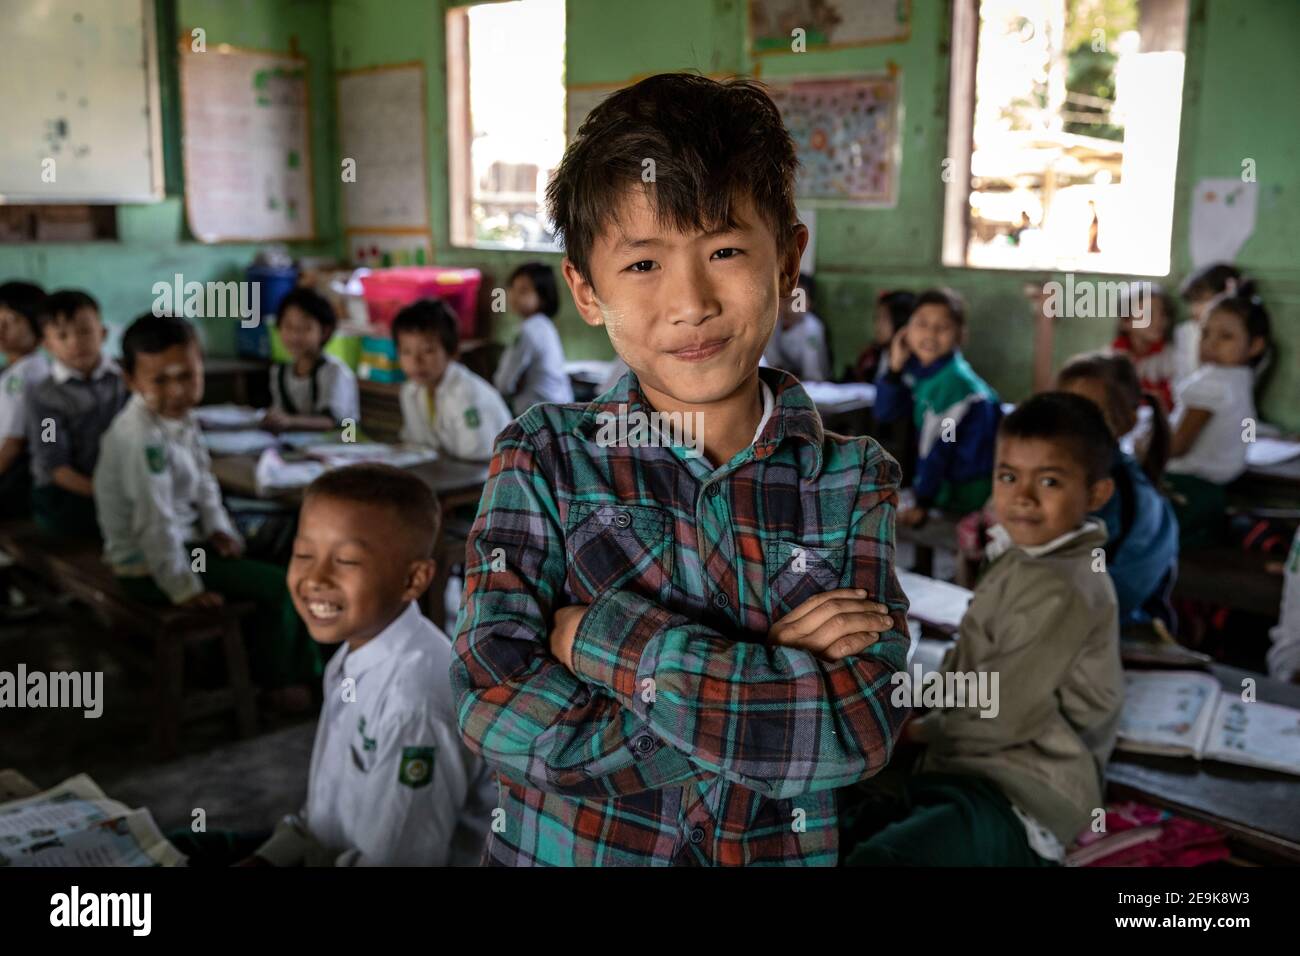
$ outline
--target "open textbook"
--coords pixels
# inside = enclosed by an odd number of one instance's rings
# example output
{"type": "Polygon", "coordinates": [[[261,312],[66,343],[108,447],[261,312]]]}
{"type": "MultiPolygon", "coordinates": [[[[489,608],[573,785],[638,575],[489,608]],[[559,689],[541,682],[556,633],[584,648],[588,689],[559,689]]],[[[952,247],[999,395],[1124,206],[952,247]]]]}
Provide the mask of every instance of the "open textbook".
{"type": "MultiPolygon", "coordinates": [[[[62,867],[67,866],[182,866],[186,859],[161,833],[147,810],[133,810],[107,797],[88,775],[77,775],[48,790],[0,803],[0,866],[62,867]]],[[[3,779],[23,779],[6,770],[3,779]]],[[[6,789],[9,793],[23,791],[15,787],[6,789]]]]}
{"type": "Polygon", "coordinates": [[[959,630],[961,621],[973,596],[973,592],[963,587],[911,572],[899,570],[897,574],[899,583],[909,601],[908,616],[943,631],[954,633],[959,630]]]}
{"type": "Polygon", "coordinates": [[[1215,676],[1193,671],[1127,672],[1125,700],[1119,726],[1117,747],[1122,750],[1171,755],[1187,755],[1300,775],[1300,710],[1256,701],[1245,702],[1239,693],[1224,692],[1215,676]]]}

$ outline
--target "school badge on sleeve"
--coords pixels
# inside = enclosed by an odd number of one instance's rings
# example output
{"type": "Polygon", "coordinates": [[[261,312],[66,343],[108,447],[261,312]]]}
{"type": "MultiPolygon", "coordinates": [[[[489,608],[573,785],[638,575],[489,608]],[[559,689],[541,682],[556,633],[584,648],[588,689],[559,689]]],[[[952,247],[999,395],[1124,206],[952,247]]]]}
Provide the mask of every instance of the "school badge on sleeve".
{"type": "Polygon", "coordinates": [[[480,417],[476,407],[468,407],[464,413],[464,420],[468,428],[477,428],[480,424],[480,417]]]}
{"type": "Polygon", "coordinates": [[[151,473],[155,474],[159,474],[164,471],[166,463],[165,451],[163,447],[159,445],[148,445],[145,450],[147,463],[151,473]]]}
{"type": "Polygon", "coordinates": [[[432,780],[435,755],[435,747],[404,747],[399,770],[399,783],[415,789],[425,786],[432,780]]]}

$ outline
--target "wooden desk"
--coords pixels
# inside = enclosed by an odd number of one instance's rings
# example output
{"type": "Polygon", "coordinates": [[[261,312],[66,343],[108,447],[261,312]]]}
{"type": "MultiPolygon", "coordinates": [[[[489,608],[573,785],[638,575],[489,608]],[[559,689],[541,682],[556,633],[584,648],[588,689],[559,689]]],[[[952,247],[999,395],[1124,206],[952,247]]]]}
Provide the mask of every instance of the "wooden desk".
{"type": "Polygon", "coordinates": [[[247,358],[212,358],[204,360],[205,384],[205,404],[226,402],[257,407],[269,406],[269,369],[271,364],[268,360],[247,358]]]}
{"type": "Polygon", "coordinates": [[[1249,466],[1242,477],[1229,486],[1229,492],[1258,505],[1263,500],[1278,500],[1292,504],[1300,502],[1300,457],[1279,464],[1263,467],[1249,466]]]}
{"type": "MultiPolygon", "coordinates": [[[[1112,798],[1141,800],[1217,826],[1242,842],[1300,863],[1300,777],[1272,771],[1206,760],[1114,751],[1107,771],[1108,791],[1112,798]]],[[[1259,701],[1300,708],[1300,686],[1279,682],[1251,672],[1215,664],[1210,668],[1224,688],[1239,694],[1243,677],[1255,679],[1259,701]]]]}
{"type": "MultiPolygon", "coordinates": [[[[445,456],[438,459],[410,466],[408,470],[424,481],[439,498],[440,505],[445,510],[467,502],[476,502],[487,480],[490,466],[485,462],[469,462],[445,456]]],[[[244,497],[281,501],[292,504],[301,502],[304,488],[281,489],[266,495],[258,494],[255,478],[257,456],[251,455],[212,457],[212,470],[222,489],[228,493],[244,497]]]]}

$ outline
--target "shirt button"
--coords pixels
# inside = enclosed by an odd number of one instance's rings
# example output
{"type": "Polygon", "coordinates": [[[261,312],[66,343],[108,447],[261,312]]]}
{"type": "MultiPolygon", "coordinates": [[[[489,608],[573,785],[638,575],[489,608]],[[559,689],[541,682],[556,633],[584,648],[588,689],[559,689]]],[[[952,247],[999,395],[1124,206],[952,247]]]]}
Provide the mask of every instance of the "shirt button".
{"type": "Polygon", "coordinates": [[[692,844],[699,845],[704,841],[705,835],[704,830],[699,827],[694,827],[689,834],[689,839],[692,844]]]}
{"type": "Polygon", "coordinates": [[[719,484],[714,484],[709,487],[708,491],[709,497],[717,498],[721,492],[721,488],[719,484]]]}
{"type": "Polygon", "coordinates": [[[719,609],[724,609],[728,607],[729,601],[727,595],[720,592],[715,594],[712,600],[715,607],[719,609]]]}
{"type": "Polygon", "coordinates": [[[634,746],[637,752],[641,754],[647,754],[655,749],[655,742],[649,735],[643,735],[635,739],[634,746]]]}
{"type": "Polygon", "coordinates": [[[614,524],[618,527],[624,529],[628,528],[632,522],[631,516],[626,512],[618,512],[614,518],[614,524]]]}

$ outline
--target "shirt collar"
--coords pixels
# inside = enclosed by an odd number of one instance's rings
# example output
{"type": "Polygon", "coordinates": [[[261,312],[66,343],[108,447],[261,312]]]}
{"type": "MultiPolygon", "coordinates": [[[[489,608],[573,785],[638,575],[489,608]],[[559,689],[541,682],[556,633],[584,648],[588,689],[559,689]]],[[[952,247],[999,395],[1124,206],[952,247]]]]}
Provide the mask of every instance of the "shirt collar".
{"type": "Polygon", "coordinates": [[[419,623],[421,613],[417,604],[413,600],[388,626],[358,649],[344,648],[340,676],[358,678],[361,674],[387,659],[402,648],[419,623]]]}
{"type": "MultiPolygon", "coordinates": [[[[1105,524],[1099,520],[1094,518],[1087,518],[1080,526],[1046,543],[1037,546],[1019,547],[1025,554],[1032,558],[1037,558],[1062,548],[1080,537],[1100,531],[1105,537],[1105,524]]],[[[990,540],[985,549],[987,559],[993,561],[1016,546],[1003,526],[998,524],[989,529],[990,540]]]]}
{"type": "Polygon", "coordinates": [[[56,359],[51,361],[51,376],[57,384],[62,384],[72,378],[84,381],[96,381],[110,372],[116,373],[118,369],[116,363],[107,357],[101,354],[99,363],[92,371],[89,376],[81,376],[63,362],[56,359]]]}
{"type": "MultiPolygon", "coordinates": [[[[771,367],[759,367],[759,374],[764,410],[753,441],[755,461],[769,457],[787,440],[801,441],[811,445],[812,455],[799,458],[805,477],[814,478],[821,470],[824,433],[820,413],[797,379],[785,371],[771,367]]],[[[573,429],[574,435],[592,442],[600,425],[599,417],[602,413],[618,415],[620,405],[626,406],[626,412],[648,411],[649,407],[634,371],[629,370],[607,394],[587,404],[573,429]]]]}

